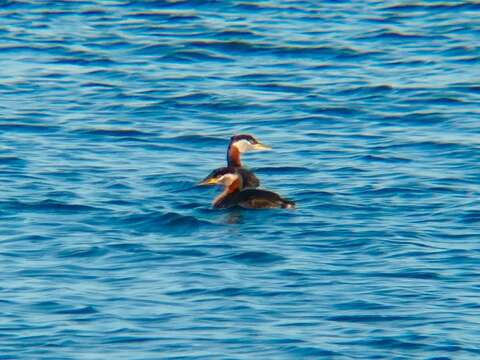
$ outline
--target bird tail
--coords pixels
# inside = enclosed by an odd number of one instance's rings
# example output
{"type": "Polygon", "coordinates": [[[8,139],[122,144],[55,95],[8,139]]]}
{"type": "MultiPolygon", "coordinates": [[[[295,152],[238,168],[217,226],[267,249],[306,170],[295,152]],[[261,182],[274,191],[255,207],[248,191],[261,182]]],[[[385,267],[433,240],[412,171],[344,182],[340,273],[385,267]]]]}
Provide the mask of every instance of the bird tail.
{"type": "Polygon", "coordinates": [[[294,209],[296,207],[296,203],[293,201],[284,199],[282,203],[282,208],[290,209],[294,209]]]}

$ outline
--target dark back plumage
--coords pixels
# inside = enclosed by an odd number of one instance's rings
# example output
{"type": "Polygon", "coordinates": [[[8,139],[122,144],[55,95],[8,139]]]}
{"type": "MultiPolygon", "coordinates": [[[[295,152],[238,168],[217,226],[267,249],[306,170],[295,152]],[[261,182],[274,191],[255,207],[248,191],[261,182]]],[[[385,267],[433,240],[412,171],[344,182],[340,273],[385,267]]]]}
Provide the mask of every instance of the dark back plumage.
{"type": "Polygon", "coordinates": [[[223,168],[218,168],[212,171],[211,172],[208,176],[207,176],[201,181],[205,181],[209,179],[214,178],[220,177],[226,174],[233,173],[235,173],[235,168],[231,167],[221,167],[223,168]]]}
{"type": "Polygon", "coordinates": [[[207,179],[220,177],[227,174],[232,174],[237,173],[241,177],[242,183],[242,188],[254,188],[258,187],[260,183],[258,179],[253,172],[247,169],[243,168],[232,167],[226,167],[218,168],[214,170],[206,177],[201,181],[206,181],[207,179]]]}

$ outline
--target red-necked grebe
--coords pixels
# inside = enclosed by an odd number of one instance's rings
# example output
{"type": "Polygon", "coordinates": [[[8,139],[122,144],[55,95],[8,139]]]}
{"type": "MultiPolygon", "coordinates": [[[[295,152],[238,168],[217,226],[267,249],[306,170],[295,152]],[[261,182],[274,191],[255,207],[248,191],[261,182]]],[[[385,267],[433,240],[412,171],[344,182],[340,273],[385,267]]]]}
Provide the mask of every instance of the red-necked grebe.
{"type": "Polygon", "coordinates": [[[245,134],[232,136],[229,143],[227,151],[227,163],[229,167],[238,169],[238,171],[242,178],[244,188],[255,188],[259,186],[260,182],[253,172],[243,167],[240,158],[240,154],[251,151],[270,150],[271,148],[259,142],[256,138],[251,135],[245,134]]]}
{"type": "Polygon", "coordinates": [[[215,170],[204,179],[200,184],[203,185],[214,185],[219,184],[224,186],[223,192],[214,199],[212,203],[214,208],[229,208],[235,206],[252,209],[283,208],[295,208],[295,202],[283,198],[275,192],[261,189],[247,188],[243,188],[243,178],[238,169],[231,167],[225,167],[215,170]]]}

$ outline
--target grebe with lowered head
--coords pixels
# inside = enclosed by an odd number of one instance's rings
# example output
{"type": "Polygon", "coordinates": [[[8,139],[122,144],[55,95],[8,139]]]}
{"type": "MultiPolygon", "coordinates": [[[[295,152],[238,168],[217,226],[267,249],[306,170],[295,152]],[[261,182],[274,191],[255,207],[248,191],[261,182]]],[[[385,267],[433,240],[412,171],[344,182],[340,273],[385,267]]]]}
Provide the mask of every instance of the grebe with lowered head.
{"type": "Polygon", "coordinates": [[[243,188],[243,177],[238,170],[232,167],[224,167],[212,171],[199,185],[214,185],[218,184],[224,186],[224,191],[213,200],[212,204],[214,208],[229,208],[235,206],[252,209],[285,208],[295,208],[295,202],[283,198],[275,192],[261,189],[247,188],[243,188]]]}

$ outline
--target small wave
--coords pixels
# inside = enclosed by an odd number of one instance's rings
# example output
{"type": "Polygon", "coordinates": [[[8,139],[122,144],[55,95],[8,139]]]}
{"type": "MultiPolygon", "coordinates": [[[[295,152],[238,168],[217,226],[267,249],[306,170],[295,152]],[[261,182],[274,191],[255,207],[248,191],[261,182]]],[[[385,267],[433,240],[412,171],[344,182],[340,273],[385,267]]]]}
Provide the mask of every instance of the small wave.
{"type": "Polygon", "coordinates": [[[84,307],[68,308],[54,311],[55,314],[72,315],[89,315],[98,313],[98,311],[92,306],[82,306],[84,307]]]}
{"type": "Polygon", "coordinates": [[[358,59],[362,57],[366,57],[372,55],[372,53],[359,51],[346,47],[340,47],[318,46],[316,47],[292,46],[290,47],[276,47],[271,50],[275,55],[280,56],[299,56],[300,53],[302,57],[308,58],[312,58],[316,59],[323,58],[331,58],[339,60],[351,60],[358,59]]]}
{"type": "Polygon", "coordinates": [[[60,127],[56,126],[48,125],[35,125],[31,124],[11,123],[0,123],[0,131],[4,132],[5,131],[15,132],[28,133],[43,133],[56,132],[60,130],[60,127]]]}
{"type": "Polygon", "coordinates": [[[463,99],[456,98],[450,97],[429,97],[425,98],[421,98],[409,99],[404,100],[405,103],[412,104],[422,104],[437,105],[454,106],[452,105],[460,106],[464,106],[465,103],[463,99]]]}
{"type": "Polygon", "coordinates": [[[301,174],[311,173],[313,171],[305,167],[283,166],[279,166],[277,167],[265,167],[257,168],[256,171],[257,171],[264,174],[301,174]]]}
{"type": "Polygon", "coordinates": [[[38,302],[32,304],[33,307],[43,309],[49,310],[59,308],[63,307],[62,306],[59,302],[51,300],[47,300],[38,302]]]}
{"type": "Polygon", "coordinates": [[[166,55],[161,58],[162,61],[178,63],[176,62],[193,62],[202,61],[223,62],[230,62],[234,60],[225,56],[221,56],[208,52],[204,51],[200,51],[180,50],[166,55]]]}
{"type": "Polygon", "coordinates": [[[385,278],[412,279],[433,280],[441,279],[441,276],[439,274],[432,272],[413,270],[408,271],[394,272],[387,273],[385,272],[370,273],[368,276],[385,278]]]}
{"type": "Polygon", "coordinates": [[[392,163],[396,164],[397,163],[408,163],[412,161],[411,159],[397,157],[393,156],[388,156],[370,155],[367,155],[359,157],[360,160],[370,162],[377,162],[392,163]]]}
{"type": "Polygon", "coordinates": [[[330,107],[319,107],[312,109],[312,112],[316,114],[324,114],[340,116],[350,116],[354,115],[357,116],[362,112],[357,108],[353,108],[340,106],[332,107],[334,106],[330,107]]]}
{"type": "Polygon", "coordinates": [[[367,85],[363,86],[353,87],[339,91],[335,94],[340,95],[365,95],[384,94],[390,92],[394,89],[392,86],[388,85],[367,85]]]}
{"type": "Polygon", "coordinates": [[[272,83],[264,83],[266,84],[262,84],[248,85],[249,89],[250,88],[272,92],[294,93],[295,94],[307,93],[313,90],[309,87],[303,86],[296,86],[284,84],[272,83]]]}
{"type": "Polygon", "coordinates": [[[114,337],[104,337],[101,342],[104,344],[134,344],[147,342],[152,341],[158,341],[158,337],[151,337],[129,336],[116,336],[114,337]]]}
{"type": "Polygon", "coordinates": [[[457,57],[450,60],[450,61],[455,63],[470,64],[475,64],[480,63],[480,57],[478,56],[465,56],[461,57],[457,57]]]}
{"type": "Polygon", "coordinates": [[[401,12],[424,11],[430,11],[435,10],[439,11],[462,10],[480,10],[480,4],[475,2],[465,1],[460,2],[445,3],[433,3],[403,4],[389,5],[379,8],[383,11],[401,12]]]}
{"type": "Polygon", "coordinates": [[[476,48],[464,46],[453,46],[453,47],[446,49],[442,51],[442,54],[449,56],[462,56],[476,54],[477,50],[476,48]]]}
{"type": "Polygon", "coordinates": [[[451,88],[456,91],[468,93],[472,93],[477,95],[480,94],[480,85],[467,83],[460,83],[452,85],[451,84],[451,88]]]}
{"type": "Polygon", "coordinates": [[[27,162],[26,160],[13,156],[3,156],[5,157],[0,156],[0,165],[19,166],[24,166],[27,162]]]}
{"type": "Polygon", "coordinates": [[[110,89],[114,89],[117,87],[113,84],[111,84],[103,82],[86,82],[81,85],[82,88],[93,88],[110,89]]]}
{"type": "Polygon", "coordinates": [[[384,315],[338,315],[327,317],[327,320],[331,321],[342,322],[367,323],[388,322],[402,321],[406,320],[410,320],[413,318],[410,316],[406,316],[384,315]]]}
{"type": "Polygon", "coordinates": [[[68,51],[65,47],[61,46],[35,46],[13,45],[5,45],[0,47],[0,51],[4,54],[12,53],[13,54],[20,53],[24,53],[32,55],[42,54],[46,53],[60,55],[67,55],[68,51]]]}
{"type": "Polygon", "coordinates": [[[226,145],[228,140],[225,138],[216,137],[204,135],[182,135],[173,137],[165,138],[162,139],[175,144],[181,143],[188,144],[191,146],[195,146],[202,145],[202,146],[209,145],[226,145]]]}
{"type": "Polygon", "coordinates": [[[230,256],[229,259],[238,262],[246,264],[255,265],[262,265],[274,263],[279,262],[285,260],[284,256],[277,255],[270,253],[259,251],[246,251],[230,256]]]}
{"type": "Polygon", "coordinates": [[[227,297],[232,297],[244,295],[250,293],[250,289],[243,287],[224,287],[224,288],[209,290],[208,293],[210,295],[220,296],[227,297]]]}
{"type": "Polygon", "coordinates": [[[28,241],[33,243],[37,243],[44,242],[52,239],[48,236],[36,235],[20,235],[22,236],[15,237],[10,240],[13,241],[28,241]]]}
{"type": "Polygon", "coordinates": [[[356,39],[361,40],[375,40],[402,41],[427,40],[433,40],[433,39],[437,40],[442,37],[436,36],[432,38],[432,36],[426,36],[415,34],[411,34],[392,31],[385,29],[375,31],[359,37],[356,39]]]}
{"type": "Polygon", "coordinates": [[[213,40],[199,40],[195,41],[191,41],[189,44],[190,46],[203,49],[210,49],[210,50],[229,54],[256,53],[268,52],[272,51],[272,47],[264,43],[260,43],[248,42],[236,40],[229,41],[213,40]]]}
{"type": "Polygon", "coordinates": [[[435,63],[432,60],[408,58],[409,59],[401,59],[390,61],[385,62],[384,65],[387,67],[392,67],[394,66],[412,68],[422,66],[431,65],[435,63]]]}
{"type": "Polygon", "coordinates": [[[173,256],[186,257],[203,257],[207,255],[207,253],[196,249],[182,249],[178,250],[174,250],[169,252],[169,254],[173,256]]]}
{"type": "Polygon", "coordinates": [[[128,13],[127,17],[157,21],[166,21],[164,22],[173,21],[180,21],[185,20],[189,21],[200,20],[199,16],[197,16],[195,11],[191,11],[187,10],[183,11],[163,10],[150,10],[148,11],[134,12],[128,13]]]}
{"type": "MultiPolygon", "coordinates": [[[[392,151],[395,149],[406,149],[435,150],[444,152],[459,151],[465,150],[464,145],[458,143],[438,141],[428,140],[423,141],[419,140],[420,141],[414,141],[403,143],[392,144],[388,145],[388,149],[392,151]]],[[[377,148],[381,149],[385,147],[382,146],[377,148]]]]}
{"type": "Polygon", "coordinates": [[[122,183],[116,182],[107,186],[107,189],[116,190],[130,190],[133,188],[130,186],[122,183]]]}
{"type": "Polygon", "coordinates": [[[403,123],[413,125],[431,125],[439,123],[445,122],[446,118],[444,114],[437,112],[414,112],[403,115],[389,115],[383,117],[382,122],[396,124],[401,124],[403,123]]]}
{"type": "Polygon", "coordinates": [[[187,148],[182,146],[168,145],[163,145],[165,144],[160,145],[148,143],[147,143],[142,146],[142,147],[145,151],[146,150],[154,152],[169,152],[178,154],[181,153],[190,153],[191,155],[191,148],[187,148]]]}
{"type": "Polygon", "coordinates": [[[68,65],[89,66],[113,66],[117,64],[114,60],[107,58],[98,58],[100,57],[95,58],[89,57],[90,58],[80,57],[60,57],[53,60],[52,59],[52,63],[61,65],[62,64],[68,65]]]}
{"type": "Polygon", "coordinates": [[[96,128],[78,128],[72,131],[72,133],[76,133],[86,135],[100,136],[111,137],[141,137],[154,136],[155,134],[142,131],[134,129],[118,129],[96,128]]]}
{"type": "Polygon", "coordinates": [[[346,167],[342,167],[331,170],[335,173],[349,174],[360,173],[364,173],[368,171],[366,169],[350,166],[344,166],[346,167]]]}
{"type": "Polygon", "coordinates": [[[357,189],[356,193],[359,194],[378,196],[419,196],[425,191],[417,188],[409,187],[403,187],[397,186],[391,187],[373,188],[369,186],[363,189],[357,189]]]}
{"type": "Polygon", "coordinates": [[[305,58],[325,58],[348,59],[356,59],[360,57],[371,55],[371,53],[358,51],[350,48],[341,48],[325,46],[277,46],[262,42],[227,41],[212,40],[208,41],[204,40],[190,41],[191,46],[220,52],[235,55],[246,53],[253,54],[292,57],[297,57],[300,55],[305,58]]]}
{"type": "Polygon", "coordinates": [[[132,54],[141,55],[157,55],[157,56],[165,54],[167,51],[171,51],[171,47],[163,44],[157,44],[153,45],[147,45],[140,48],[136,49],[131,52],[132,54]]]}
{"type": "Polygon", "coordinates": [[[120,251],[128,253],[134,253],[132,254],[139,253],[145,251],[146,251],[146,249],[145,245],[137,243],[112,243],[108,245],[108,248],[118,251],[120,251]]]}
{"type": "Polygon", "coordinates": [[[453,187],[442,186],[438,186],[434,185],[432,186],[428,186],[428,190],[434,193],[452,194],[456,194],[463,193],[466,195],[468,193],[459,190],[453,187]]]}
{"type": "Polygon", "coordinates": [[[35,202],[29,202],[13,201],[5,202],[1,203],[5,208],[14,209],[18,211],[42,211],[58,213],[77,213],[97,211],[102,210],[96,207],[78,204],[72,204],[48,199],[43,201],[35,202]]]}
{"type": "Polygon", "coordinates": [[[465,215],[464,214],[461,218],[462,223],[468,224],[479,223],[480,221],[480,210],[470,210],[472,211],[468,211],[465,215]]]}
{"type": "Polygon", "coordinates": [[[108,15],[108,11],[103,9],[95,8],[96,9],[91,9],[79,10],[80,14],[90,16],[101,16],[108,15]]]}
{"type": "Polygon", "coordinates": [[[204,294],[208,291],[204,288],[189,288],[187,289],[171,291],[166,292],[167,296],[178,297],[190,297],[194,295],[203,294],[204,294]]]}
{"type": "Polygon", "coordinates": [[[310,198],[314,197],[318,199],[318,198],[327,197],[331,197],[335,196],[335,194],[331,192],[318,190],[305,190],[295,193],[297,196],[304,197],[310,197],[310,198]]]}
{"type": "MultiPolygon", "coordinates": [[[[337,357],[341,358],[340,354],[336,352],[318,347],[310,346],[306,346],[288,345],[288,346],[277,344],[279,345],[275,345],[283,352],[291,354],[295,358],[317,359],[332,358],[337,358],[337,357]]],[[[290,342],[291,340],[285,341],[290,342]]]]}
{"type": "Polygon", "coordinates": [[[170,97],[169,100],[172,100],[182,102],[197,102],[208,101],[212,99],[212,95],[208,93],[198,92],[194,92],[192,93],[176,95],[170,97]]]}
{"type": "Polygon", "coordinates": [[[335,308],[339,310],[360,310],[358,309],[365,310],[381,310],[390,309],[394,307],[389,305],[369,301],[361,300],[354,300],[352,301],[345,302],[339,303],[334,305],[335,308]]]}
{"type": "Polygon", "coordinates": [[[41,13],[43,15],[54,18],[54,17],[59,16],[66,15],[70,15],[74,13],[73,10],[67,11],[69,10],[60,10],[51,9],[47,10],[42,10],[41,13]]]}
{"type": "Polygon", "coordinates": [[[132,230],[144,232],[161,232],[190,233],[196,231],[202,226],[210,226],[214,224],[204,220],[200,220],[193,216],[189,216],[171,212],[169,213],[152,212],[148,213],[129,215],[118,220],[132,230]]]}
{"type": "Polygon", "coordinates": [[[291,78],[289,76],[285,74],[271,73],[249,73],[245,74],[241,74],[233,77],[235,80],[244,81],[253,81],[258,83],[262,83],[276,81],[287,81],[291,78]]]}
{"type": "MultiPolygon", "coordinates": [[[[431,346],[424,343],[423,337],[416,335],[413,341],[401,340],[397,338],[387,337],[386,336],[380,337],[375,337],[354,341],[343,342],[342,344],[351,346],[356,344],[356,346],[360,345],[388,350],[396,349],[405,351],[406,350],[414,350],[427,349],[431,350],[431,346]]],[[[443,360],[444,358],[435,357],[434,359],[443,360]]],[[[421,318],[416,320],[421,321],[421,318]]]]}
{"type": "Polygon", "coordinates": [[[230,29],[228,30],[222,30],[215,33],[214,36],[217,39],[239,39],[237,38],[244,39],[246,38],[251,39],[256,39],[260,37],[261,36],[253,31],[245,30],[238,30],[230,29]]]}
{"type": "Polygon", "coordinates": [[[95,246],[87,248],[81,248],[69,249],[61,251],[58,254],[59,257],[68,258],[82,258],[87,257],[89,258],[101,256],[107,253],[106,249],[95,246]]]}
{"type": "Polygon", "coordinates": [[[266,2],[257,3],[253,2],[239,2],[235,4],[235,7],[243,11],[251,11],[255,12],[265,10],[269,11],[280,10],[285,11],[293,10],[298,9],[292,6],[282,6],[281,3],[277,4],[266,2]]]}

